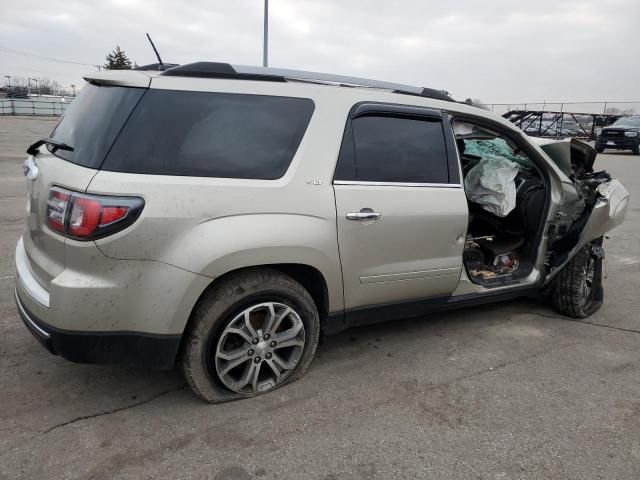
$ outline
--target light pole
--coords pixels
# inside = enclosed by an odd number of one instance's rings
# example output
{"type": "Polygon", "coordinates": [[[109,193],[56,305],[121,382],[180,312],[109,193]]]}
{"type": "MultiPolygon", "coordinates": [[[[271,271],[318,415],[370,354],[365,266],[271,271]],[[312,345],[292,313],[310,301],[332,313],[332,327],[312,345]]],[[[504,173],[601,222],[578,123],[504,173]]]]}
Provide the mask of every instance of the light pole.
{"type": "Polygon", "coordinates": [[[36,81],[36,89],[39,79],[35,78],[28,77],[28,95],[31,95],[31,83],[32,79],[35,83],[36,81]]]}
{"type": "Polygon", "coordinates": [[[264,15],[263,38],[263,67],[268,67],[268,0],[264,0],[264,15]]]}
{"type": "Polygon", "coordinates": [[[73,91],[73,95],[74,97],[76,96],[76,92],[75,89],[76,85],[74,84],[69,85],[72,87],[73,91]]]}
{"type": "Polygon", "coordinates": [[[3,77],[7,78],[7,88],[9,89],[11,87],[10,82],[11,77],[10,75],[6,75],[3,77]]]}
{"type": "Polygon", "coordinates": [[[36,78],[32,79],[36,82],[36,87],[37,95],[39,95],[39,79],[34,79],[36,78]]]}

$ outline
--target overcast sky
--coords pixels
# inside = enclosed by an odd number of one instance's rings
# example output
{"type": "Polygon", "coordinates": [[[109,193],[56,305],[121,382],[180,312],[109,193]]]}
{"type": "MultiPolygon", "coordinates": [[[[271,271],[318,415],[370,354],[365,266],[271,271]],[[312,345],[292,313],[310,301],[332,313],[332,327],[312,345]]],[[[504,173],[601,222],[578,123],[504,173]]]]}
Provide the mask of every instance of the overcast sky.
{"type": "MultiPolygon", "coordinates": [[[[446,89],[459,99],[473,97],[488,102],[578,101],[595,100],[640,100],[640,0],[437,0],[270,0],[270,66],[345,74],[446,89]]],[[[104,64],[104,56],[119,44],[138,65],[156,61],[143,33],[150,32],[165,62],[185,63],[201,60],[257,65],[262,62],[262,26],[263,0],[192,0],[188,1],[132,0],[22,0],[3,2],[0,23],[0,75],[47,77],[65,85],[82,83],[81,75],[92,67],[66,64],[16,54],[13,50],[90,64],[104,64]]]]}

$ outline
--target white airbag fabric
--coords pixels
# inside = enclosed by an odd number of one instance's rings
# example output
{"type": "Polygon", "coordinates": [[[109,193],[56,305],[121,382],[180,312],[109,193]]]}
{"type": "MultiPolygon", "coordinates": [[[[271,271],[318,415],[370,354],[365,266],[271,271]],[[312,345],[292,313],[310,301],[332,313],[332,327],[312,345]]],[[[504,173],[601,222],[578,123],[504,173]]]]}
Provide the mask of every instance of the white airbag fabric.
{"type": "Polygon", "coordinates": [[[464,180],[464,184],[467,197],[471,202],[478,204],[485,210],[499,217],[506,217],[516,207],[516,192],[515,179],[518,173],[518,165],[502,157],[488,155],[484,157],[469,171],[464,180]]]}

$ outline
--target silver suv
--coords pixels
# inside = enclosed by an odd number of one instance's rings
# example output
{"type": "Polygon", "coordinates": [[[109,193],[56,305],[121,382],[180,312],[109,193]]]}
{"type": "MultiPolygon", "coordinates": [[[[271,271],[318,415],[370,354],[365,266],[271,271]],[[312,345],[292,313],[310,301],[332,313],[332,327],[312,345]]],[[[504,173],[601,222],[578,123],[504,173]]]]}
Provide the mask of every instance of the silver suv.
{"type": "Polygon", "coordinates": [[[94,73],[51,134],[30,146],[25,166],[28,187],[27,228],[16,249],[16,303],[27,328],[52,352],[75,362],[112,363],[166,369],[178,364],[195,393],[211,403],[265,393],[299,378],[309,366],[321,335],[365,324],[516,297],[548,295],[559,313],[585,318],[602,305],[602,235],[623,221],[629,198],[624,187],[605,172],[593,172],[595,150],[579,141],[548,141],[541,146],[505,120],[479,108],[456,102],[442,91],[347,77],[204,62],[164,70],[94,73]]]}

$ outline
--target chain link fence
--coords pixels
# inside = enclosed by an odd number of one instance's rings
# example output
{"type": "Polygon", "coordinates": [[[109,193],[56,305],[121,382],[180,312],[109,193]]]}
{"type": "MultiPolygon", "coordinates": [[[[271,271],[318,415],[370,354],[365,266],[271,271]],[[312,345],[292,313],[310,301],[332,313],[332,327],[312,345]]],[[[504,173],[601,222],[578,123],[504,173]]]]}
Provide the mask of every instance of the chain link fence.
{"type": "Polygon", "coordinates": [[[72,98],[42,99],[30,99],[6,98],[0,100],[0,115],[17,115],[61,116],[71,102],[72,98]]]}

